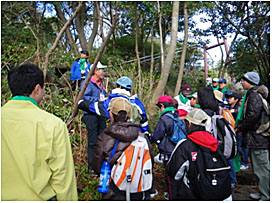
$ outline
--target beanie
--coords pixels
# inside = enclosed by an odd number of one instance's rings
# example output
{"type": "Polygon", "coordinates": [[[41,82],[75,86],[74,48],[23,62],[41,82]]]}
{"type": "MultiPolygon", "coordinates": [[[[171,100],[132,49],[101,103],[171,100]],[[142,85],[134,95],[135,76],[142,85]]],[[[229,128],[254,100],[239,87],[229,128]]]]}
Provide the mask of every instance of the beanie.
{"type": "Polygon", "coordinates": [[[258,73],[254,72],[250,72],[246,73],[243,77],[243,79],[247,81],[249,83],[253,85],[258,85],[260,81],[260,78],[258,73]]]}

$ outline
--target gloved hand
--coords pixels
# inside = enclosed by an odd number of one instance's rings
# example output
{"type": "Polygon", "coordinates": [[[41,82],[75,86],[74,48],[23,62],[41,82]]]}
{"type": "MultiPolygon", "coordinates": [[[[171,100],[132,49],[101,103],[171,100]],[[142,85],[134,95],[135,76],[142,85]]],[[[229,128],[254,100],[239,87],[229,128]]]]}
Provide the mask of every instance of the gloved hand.
{"type": "Polygon", "coordinates": [[[89,107],[91,103],[90,101],[80,100],[78,103],[78,108],[84,111],[90,112],[89,111],[89,107]]]}

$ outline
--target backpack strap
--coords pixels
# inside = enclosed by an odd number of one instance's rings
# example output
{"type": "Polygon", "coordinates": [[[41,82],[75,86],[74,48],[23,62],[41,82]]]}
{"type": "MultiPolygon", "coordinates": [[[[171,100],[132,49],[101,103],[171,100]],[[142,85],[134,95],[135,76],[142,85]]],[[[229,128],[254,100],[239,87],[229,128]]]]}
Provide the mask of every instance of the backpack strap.
{"type": "Polygon", "coordinates": [[[114,146],[112,151],[110,155],[110,160],[111,160],[115,153],[117,145],[118,145],[119,141],[119,139],[117,139],[114,146]]]}
{"type": "MultiPolygon", "coordinates": [[[[132,172],[133,172],[131,168],[130,167],[126,170],[127,180],[126,195],[126,201],[130,201],[130,196],[131,186],[132,176],[132,172]]],[[[133,154],[132,161],[131,160],[131,165],[135,165],[135,161],[136,162],[138,157],[137,154],[138,156],[139,147],[135,147],[133,154]]]]}

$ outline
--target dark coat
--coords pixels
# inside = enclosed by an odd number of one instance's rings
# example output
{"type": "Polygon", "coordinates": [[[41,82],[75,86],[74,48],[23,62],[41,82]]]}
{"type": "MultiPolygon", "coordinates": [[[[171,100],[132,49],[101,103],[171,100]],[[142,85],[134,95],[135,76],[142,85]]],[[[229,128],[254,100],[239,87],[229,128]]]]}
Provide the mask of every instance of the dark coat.
{"type": "Polygon", "coordinates": [[[197,131],[188,135],[188,139],[181,140],[177,145],[172,154],[170,159],[168,163],[168,168],[167,168],[169,176],[177,181],[176,187],[172,188],[173,200],[195,200],[199,199],[198,194],[196,194],[193,188],[194,187],[189,180],[190,177],[197,177],[197,168],[195,159],[197,156],[198,148],[196,144],[206,147],[210,149],[214,152],[217,150],[218,143],[216,139],[209,133],[205,131],[197,131]]]}
{"type": "Polygon", "coordinates": [[[151,143],[155,143],[154,142],[158,143],[158,147],[161,154],[170,156],[175,147],[175,145],[171,142],[169,138],[172,136],[174,127],[174,120],[168,116],[167,116],[164,114],[170,113],[176,116],[179,116],[175,113],[169,112],[165,112],[160,118],[155,128],[153,133],[150,137],[151,141],[151,143]]]}
{"type": "Polygon", "coordinates": [[[261,119],[261,114],[264,109],[262,100],[258,92],[262,94],[265,99],[267,98],[267,95],[263,94],[262,89],[259,89],[259,87],[254,87],[247,91],[246,100],[244,106],[244,114],[243,119],[239,125],[238,126],[238,131],[242,132],[243,136],[242,143],[242,147],[248,148],[259,149],[269,149],[269,144],[270,140],[269,136],[267,137],[260,135],[262,134],[257,134],[256,131],[260,125],[261,119]]]}

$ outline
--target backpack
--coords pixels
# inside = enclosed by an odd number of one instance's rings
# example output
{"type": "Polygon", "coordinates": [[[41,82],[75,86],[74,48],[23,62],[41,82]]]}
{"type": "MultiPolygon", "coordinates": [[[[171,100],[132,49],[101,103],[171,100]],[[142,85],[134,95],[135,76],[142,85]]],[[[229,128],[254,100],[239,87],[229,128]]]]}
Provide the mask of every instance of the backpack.
{"type": "Polygon", "coordinates": [[[153,177],[152,172],[152,165],[150,151],[147,140],[144,136],[144,134],[140,134],[137,139],[131,142],[131,144],[125,149],[121,155],[117,160],[113,166],[111,172],[111,180],[117,188],[121,191],[126,191],[126,199],[130,201],[130,194],[133,193],[144,192],[151,189],[153,177]]]}
{"type": "Polygon", "coordinates": [[[174,124],[173,133],[170,139],[173,143],[177,144],[180,140],[185,139],[186,139],[186,130],[184,121],[178,119],[180,118],[176,117],[173,117],[175,116],[169,113],[165,114],[165,115],[173,119],[174,120],[174,124]]]}
{"type": "Polygon", "coordinates": [[[263,103],[263,107],[264,109],[262,110],[261,117],[260,121],[261,123],[259,127],[256,132],[256,133],[260,134],[264,136],[270,136],[270,108],[268,103],[263,97],[260,93],[258,93],[261,98],[263,103]]]}
{"type": "Polygon", "coordinates": [[[227,159],[231,159],[235,157],[237,154],[237,145],[236,134],[233,128],[227,120],[220,115],[214,115],[209,119],[208,119],[206,127],[206,131],[210,132],[218,141],[219,143],[219,148],[224,155],[227,159]]]}
{"type": "Polygon", "coordinates": [[[230,123],[234,130],[235,128],[235,120],[230,110],[226,109],[221,109],[220,111],[220,115],[224,116],[222,117],[224,118],[230,123]]]}
{"type": "Polygon", "coordinates": [[[142,117],[140,113],[136,104],[132,103],[131,102],[131,106],[130,117],[128,121],[133,123],[136,124],[140,124],[140,122],[142,119],[142,117]]]}
{"type": "Polygon", "coordinates": [[[198,197],[199,199],[204,200],[223,200],[231,195],[231,186],[230,171],[230,167],[227,160],[218,147],[217,151],[213,152],[208,148],[194,143],[198,149],[196,157],[195,165],[192,163],[189,170],[188,177],[190,182],[190,186],[191,186],[194,192],[198,197]],[[194,166],[194,168],[190,168],[194,166]]]}

